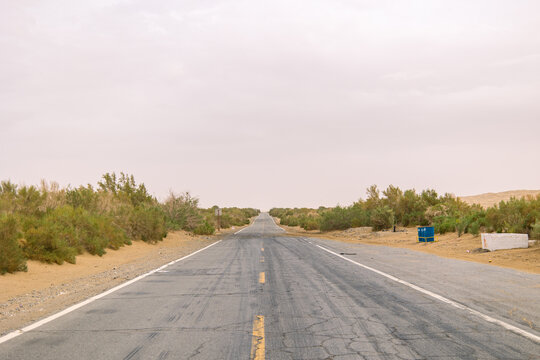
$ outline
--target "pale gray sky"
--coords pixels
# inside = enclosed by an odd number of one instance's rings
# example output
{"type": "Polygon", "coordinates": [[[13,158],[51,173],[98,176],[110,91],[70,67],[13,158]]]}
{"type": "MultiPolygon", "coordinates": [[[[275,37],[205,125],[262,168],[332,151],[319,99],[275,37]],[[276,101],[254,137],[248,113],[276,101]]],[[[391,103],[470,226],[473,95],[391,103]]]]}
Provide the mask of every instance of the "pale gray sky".
{"type": "Polygon", "coordinates": [[[429,188],[464,195],[495,191],[540,188],[540,0],[478,1],[300,0],[248,1],[22,1],[0,0],[0,179],[35,185],[42,178],[66,185],[95,184],[104,172],[130,172],[160,199],[169,191],[190,191],[201,199],[202,206],[250,206],[265,209],[275,206],[347,205],[365,195],[366,186],[394,184],[403,188],[429,188]]]}

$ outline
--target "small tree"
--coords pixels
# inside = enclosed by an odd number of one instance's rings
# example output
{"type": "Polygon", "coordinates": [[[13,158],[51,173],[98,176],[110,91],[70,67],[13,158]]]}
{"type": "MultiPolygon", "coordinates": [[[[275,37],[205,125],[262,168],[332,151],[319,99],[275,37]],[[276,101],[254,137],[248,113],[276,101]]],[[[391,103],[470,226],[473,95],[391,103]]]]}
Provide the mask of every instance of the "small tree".
{"type": "Polygon", "coordinates": [[[188,192],[178,195],[170,192],[169,196],[163,205],[163,209],[167,219],[168,225],[170,228],[176,230],[181,229],[189,231],[192,231],[202,223],[203,219],[198,210],[198,199],[194,197],[188,192]]]}
{"type": "Polygon", "coordinates": [[[395,219],[393,210],[388,206],[379,207],[374,209],[371,215],[371,223],[374,230],[382,230],[386,229],[391,228],[394,224],[395,219]]]}
{"type": "Polygon", "coordinates": [[[4,216],[0,216],[0,274],[4,274],[6,272],[25,271],[27,270],[25,257],[23,251],[19,245],[18,240],[18,227],[16,219],[13,215],[6,215],[4,216]]]}
{"type": "Polygon", "coordinates": [[[530,236],[532,240],[533,239],[536,240],[540,240],[540,221],[538,221],[534,224],[533,224],[530,236]]]}

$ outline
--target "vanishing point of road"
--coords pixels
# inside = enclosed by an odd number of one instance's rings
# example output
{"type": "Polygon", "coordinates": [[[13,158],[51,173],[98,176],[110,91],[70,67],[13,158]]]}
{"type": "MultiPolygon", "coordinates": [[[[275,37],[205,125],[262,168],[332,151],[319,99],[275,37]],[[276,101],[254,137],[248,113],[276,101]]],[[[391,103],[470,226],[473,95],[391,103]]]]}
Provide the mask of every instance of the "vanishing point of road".
{"type": "Polygon", "coordinates": [[[252,225],[186,258],[162,268],[41,325],[0,340],[0,359],[272,359],[540,359],[540,334],[537,327],[540,319],[540,276],[492,266],[439,257],[410,250],[286,236],[267,214],[261,214],[252,225]]]}

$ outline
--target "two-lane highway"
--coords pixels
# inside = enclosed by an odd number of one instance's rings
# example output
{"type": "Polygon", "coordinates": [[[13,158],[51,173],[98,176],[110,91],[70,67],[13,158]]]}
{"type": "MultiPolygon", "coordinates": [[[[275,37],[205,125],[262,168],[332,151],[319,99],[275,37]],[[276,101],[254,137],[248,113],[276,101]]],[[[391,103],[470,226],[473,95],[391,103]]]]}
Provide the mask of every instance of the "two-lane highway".
{"type": "Polygon", "coordinates": [[[169,266],[39,327],[0,344],[0,359],[330,359],[539,359],[540,349],[536,325],[540,320],[539,276],[490,266],[442,258],[401,249],[349,244],[314,239],[286,237],[267,214],[262,214],[251,226],[192,256],[169,266]]]}

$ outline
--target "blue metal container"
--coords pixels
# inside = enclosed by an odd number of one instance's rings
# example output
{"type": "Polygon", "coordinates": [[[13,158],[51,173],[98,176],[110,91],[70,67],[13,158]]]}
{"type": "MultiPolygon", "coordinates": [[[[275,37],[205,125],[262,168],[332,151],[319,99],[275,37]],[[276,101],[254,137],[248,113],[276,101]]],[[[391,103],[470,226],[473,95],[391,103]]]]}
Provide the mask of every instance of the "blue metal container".
{"type": "Polygon", "coordinates": [[[434,231],[434,227],[418,227],[418,241],[421,242],[434,242],[435,238],[434,231]]]}

